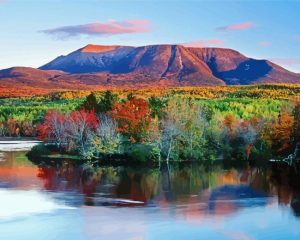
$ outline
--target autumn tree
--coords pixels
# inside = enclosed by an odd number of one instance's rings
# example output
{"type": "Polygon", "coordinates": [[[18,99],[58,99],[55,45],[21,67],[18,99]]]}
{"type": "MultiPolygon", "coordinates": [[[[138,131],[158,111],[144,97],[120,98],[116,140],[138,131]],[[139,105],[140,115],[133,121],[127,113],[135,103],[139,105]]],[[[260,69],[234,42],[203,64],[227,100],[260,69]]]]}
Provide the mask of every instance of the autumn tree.
{"type": "Polygon", "coordinates": [[[142,99],[133,98],[132,100],[128,100],[122,104],[119,103],[115,104],[112,110],[112,116],[117,120],[118,124],[118,131],[128,137],[132,141],[141,142],[145,141],[151,120],[149,106],[148,102],[142,99]]]}
{"type": "Polygon", "coordinates": [[[252,125],[248,120],[243,120],[245,121],[241,121],[237,127],[237,136],[235,137],[241,137],[239,138],[243,139],[243,143],[248,146],[249,145],[251,145],[255,143],[257,139],[257,133],[252,125]]]}
{"type": "Polygon", "coordinates": [[[166,113],[164,117],[162,118],[160,126],[161,132],[160,141],[161,153],[164,158],[168,161],[170,158],[175,159],[181,157],[192,159],[198,159],[203,156],[203,150],[205,143],[205,130],[208,126],[208,123],[205,117],[205,114],[201,111],[201,107],[191,103],[191,101],[187,99],[182,99],[178,102],[176,98],[169,101],[165,110],[166,113]]]}
{"type": "Polygon", "coordinates": [[[7,124],[7,128],[10,136],[19,136],[19,133],[20,131],[18,123],[15,119],[11,118],[9,120],[8,118],[7,124]]]}
{"type": "Polygon", "coordinates": [[[234,125],[236,121],[235,116],[233,114],[229,113],[224,116],[224,120],[223,122],[225,127],[228,128],[228,129],[231,135],[232,134],[233,134],[234,129],[234,125]]]}
{"type": "Polygon", "coordinates": [[[117,124],[116,122],[111,116],[103,114],[99,114],[98,116],[99,122],[94,132],[94,136],[92,140],[92,144],[95,152],[98,156],[101,154],[111,154],[115,153],[118,149],[120,142],[120,135],[117,130],[117,124]]]}
{"type": "Polygon", "coordinates": [[[67,126],[66,116],[63,112],[59,112],[54,110],[49,110],[44,117],[44,123],[39,125],[37,128],[38,136],[39,138],[43,140],[52,141],[56,142],[59,148],[60,149],[67,144],[67,130],[68,124],[67,126]]]}
{"type": "Polygon", "coordinates": [[[93,150],[91,144],[92,132],[95,131],[99,123],[94,111],[89,112],[82,109],[79,111],[74,111],[70,113],[66,120],[67,124],[67,134],[70,141],[69,148],[71,149],[78,150],[81,155],[85,158],[91,158],[93,155],[93,150]]]}
{"type": "Polygon", "coordinates": [[[223,130],[222,137],[222,144],[223,156],[226,158],[232,158],[233,155],[242,155],[238,153],[241,152],[239,148],[240,148],[241,142],[242,141],[240,137],[235,134],[237,133],[236,124],[237,122],[235,116],[231,113],[227,113],[224,117],[222,121],[222,126],[223,130]]]}
{"type": "Polygon", "coordinates": [[[168,163],[171,158],[176,158],[179,156],[179,148],[177,148],[178,144],[178,139],[180,138],[181,134],[181,129],[172,118],[165,118],[161,125],[161,129],[162,128],[160,137],[158,140],[158,142],[160,150],[160,155],[164,157],[168,163]],[[173,157],[176,155],[177,157],[173,157]]]}
{"type": "Polygon", "coordinates": [[[272,142],[273,148],[275,148],[278,152],[282,152],[290,147],[292,134],[293,133],[294,117],[287,113],[283,113],[278,116],[278,118],[277,122],[272,125],[273,131],[272,138],[272,142]]]}
{"type": "Polygon", "coordinates": [[[36,127],[32,122],[28,121],[25,121],[21,123],[20,129],[22,136],[35,136],[36,132],[36,127]]]}

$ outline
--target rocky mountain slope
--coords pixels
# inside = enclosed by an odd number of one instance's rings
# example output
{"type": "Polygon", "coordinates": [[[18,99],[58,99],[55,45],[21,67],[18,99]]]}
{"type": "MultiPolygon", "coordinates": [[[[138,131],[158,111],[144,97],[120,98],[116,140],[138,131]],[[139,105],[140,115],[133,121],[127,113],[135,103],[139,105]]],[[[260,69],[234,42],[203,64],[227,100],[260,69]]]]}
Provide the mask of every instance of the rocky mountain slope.
{"type": "Polygon", "coordinates": [[[17,67],[0,70],[0,83],[2,89],[7,88],[29,87],[48,90],[55,89],[93,89],[115,87],[126,87],[130,88],[149,87],[183,86],[198,86],[237,85],[271,83],[300,83],[300,75],[289,71],[267,60],[258,60],[249,58],[234,50],[221,48],[196,48],[186,47],[179,45],[155,45],[138,47],[122,46],[112,46],[88,45],[65,56],[61,56],[42,66],[38,69],[22,67],[17,67]]]}

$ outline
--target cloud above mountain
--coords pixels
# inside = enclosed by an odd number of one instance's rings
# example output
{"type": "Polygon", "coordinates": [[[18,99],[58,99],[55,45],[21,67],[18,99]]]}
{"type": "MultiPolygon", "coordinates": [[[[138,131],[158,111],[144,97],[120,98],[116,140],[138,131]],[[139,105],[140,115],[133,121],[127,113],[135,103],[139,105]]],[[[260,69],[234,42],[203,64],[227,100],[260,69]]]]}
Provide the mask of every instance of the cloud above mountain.
{"type": "Polygon", "coordinates": [[[269,47],[271,44],[271,42],[267,41],[260,41],[258,44],[259,46],[264,47],[269,47]]]}
{"type": "Polygon", "coordinates": [[[233,24],[219,27],[215,30],[222,32],[239,31],[241,31],[249,29],[255,27],[255,23],[253,22],[243,22],[241,23],[233,24]]]}
{"type": "Polygon", "coordinates": [[[185,43],[181,44],[184,45],[186,47],[210,47],[223,46],[224,44],[224,40],[220,39],[208,39],[204,40],[198,40],[192,41],[185,43]]]}
{"type": "Polygon", "coordinates": [[[106,22],[98,22],[79,25],[63,26],[59,27],[40,31],[41,32],[49,35],[53,35],[60,39],[67,39],[73,37],[84,36],[108,36],[124,34],[132,34],[149,32],[151,29],[151,25],[148,20],[135,19],[131,20],[126,20],[122,21],[110,20],[106,22]]]}
{"type": "Polygon", "coordinates": [[[269,60],[278,64],[289,66],[292,66],[300,64],[300,58],[273,58],[269,59],[269,60]]]}

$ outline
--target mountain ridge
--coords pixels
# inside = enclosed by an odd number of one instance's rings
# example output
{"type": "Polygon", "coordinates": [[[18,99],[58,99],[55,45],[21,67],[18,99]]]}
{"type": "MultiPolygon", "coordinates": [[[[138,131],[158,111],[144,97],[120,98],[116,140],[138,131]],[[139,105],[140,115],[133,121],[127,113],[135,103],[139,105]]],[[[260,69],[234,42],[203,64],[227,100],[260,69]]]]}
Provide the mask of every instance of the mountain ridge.
{"type": "Polygon", "coordinates": [[[109,46],[101,45],[88,45],[81,49],[99,49],[102,51],[91,51],[86,53],[81,51],[79,58],[73,56],[79,51],[77,50],[65,56],[61,62],[54,60],[40,68],[46,70],[61,70],[72,73],[77,73],[106,72],[110,74],[125,74],[134,73],[150,75],[155,78],[175,77],[180,82],[183,78],[199,79],[199,85],[204,84],[205,78],[211,81],[211,85],[217,84],[221,84],[220,79],[225,84],[255,84],[256,81],[266,83],[270,82],[295,83],[300,81],[298,74],[289,71],[267,60],[259,60],[247,57],[236,50],[224,48],[208,48],[186,47],[179,45],[163,44],[161,45],[151,45],[138,47],[134,47],[114,45],[109,46]]]}
{"type": "Polygon", "coordinates": [[[0,70],[0,82],[2,86],[14,88],[25,87],[34,87],[48,91],[52,89],[100,89],[113,87],[124,88],[157,87],[197,86],[247,85],[252,84],[281,83],[300,83],[300,74],[291,72],[276,64],[268,60],[259,60],[248,57],[233,49],[221,48],[206,48],[186,47],[182,45],[172,44],[151,45],[138,47],[115,45],[97,45],[89,44],[74,51],[65,56],[60,56],[37,69],[33,68],[18,67],[0,70]]]}

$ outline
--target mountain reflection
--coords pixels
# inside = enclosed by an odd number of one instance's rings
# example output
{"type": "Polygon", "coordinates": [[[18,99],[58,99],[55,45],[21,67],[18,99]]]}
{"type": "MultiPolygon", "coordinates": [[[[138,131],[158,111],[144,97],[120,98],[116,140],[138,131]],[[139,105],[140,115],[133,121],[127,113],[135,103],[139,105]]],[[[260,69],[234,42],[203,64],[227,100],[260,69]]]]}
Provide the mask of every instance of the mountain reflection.
{"type": "Polygon", "coordinates": [[[300,194],[296,184],[290,184],[290,176],[282,171],[275,171],[269,168],[252,168],[248,166],[241,168],[233,168],[225,169],[221,166],[207,166],[198,164],[184,165],[171,165],[163,164],[159,167],[109,166],[94,167],[87,165],[74,165],[73,161],[63,160],[59,164],[44,166],[37,166],[28,161],[22,153],[2,153],[0,165],[0,186],[6,188],[39,189],[53,193],[56,198],[62,199],[70,205],[115,206],[140,207],[144,206],[157,208],[161,211],[173,211],[191,220],[199,220],[206,215],[224,216],[235,213],[243,209],[270,205],[277,199],[279,205],[290,206],[296,216],[300,216],[300,194]]]}
{"type": "MultiPolygon", "coordinates": [[[[286,192],[281,192],[282,187],[269,180],[273,174],[270,170],[246,167],[242,169],[233,169],[225,170],[220,166],[209,167],[201,165],[175,166],[163,165],[159,168],[141,168],[126,166],[113,167],[111,166],[103,166],[95,168],[90,166],[75,166],[70,162],[65,161],[62,166],[54,167],[39,167],[37,176],[43,181],[45,189],[51,191],[76,191],[84,196],[84,200],[83,204],[97,206],[147,206],[158,207],[161,209],[171,208],[181,206],[183,210],[180,212],[188,215],[192,210],[194,217],[207,214],[220,215],[232,214],[244,208],[261,206],[271,204],[274,200],[273,196],[278,196],[279,203],[291,193],[291,188],[286,192]],[[274,191],[278,188],[278,192],[274,191]]],[[[289,198],[290,201],[285,201],[284,204],[290,204],[292,199],[289,198]]]]}

